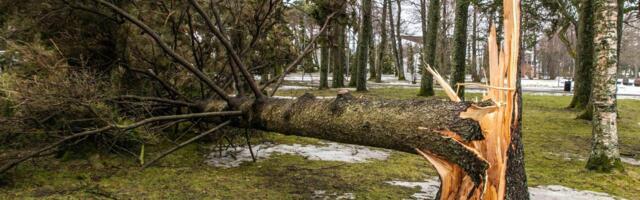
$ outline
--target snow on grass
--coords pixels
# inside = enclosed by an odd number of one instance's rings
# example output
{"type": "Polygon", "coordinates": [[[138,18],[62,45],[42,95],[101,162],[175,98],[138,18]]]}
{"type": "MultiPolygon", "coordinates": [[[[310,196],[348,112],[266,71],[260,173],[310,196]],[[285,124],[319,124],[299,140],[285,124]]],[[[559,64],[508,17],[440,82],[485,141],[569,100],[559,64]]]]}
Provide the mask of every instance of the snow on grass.
{"type": "MultiPolygon", "coordinates": [[[[577,200],[614,200],[617,198],[605,193],[582,190],[578,190],[558,185],[547,185],[545,186],[529,187],[530,196],[532,200],[564,200],[568,199],[577,200]]],[[[441,182],[436,178],[432,178],[422,182],[392,181],[387,181],[386,183],[397,186],[413,188],[419,187],[421,192],[415,193],[411,196],[413,199],[426,200],[435,199],[441,182]]]]}
{"type": "MultiPolygon", "coordinates": [[[[254,154],[258,160],[268,158],[272,155],[277,153],[284,154],[291,154],[298,155],[310,160],[335,161],[339,161],[349,163],[357,163],[366,162],[369,160],[386,160],[391,153],[387,150],[375,150],[362,146],[329,142],[323,142],[321,146],[311,145],[304,145],[296,144],[290,145],[265,143],[253,146],[254,154]]],[[[247,147],[238,147],[236,148],[230,148],[222,152],[213,152],[207,156],[205,163],[213,166],[226,168],[237,167],[243,163],[252,161],[251,153],[247,147]]]]}

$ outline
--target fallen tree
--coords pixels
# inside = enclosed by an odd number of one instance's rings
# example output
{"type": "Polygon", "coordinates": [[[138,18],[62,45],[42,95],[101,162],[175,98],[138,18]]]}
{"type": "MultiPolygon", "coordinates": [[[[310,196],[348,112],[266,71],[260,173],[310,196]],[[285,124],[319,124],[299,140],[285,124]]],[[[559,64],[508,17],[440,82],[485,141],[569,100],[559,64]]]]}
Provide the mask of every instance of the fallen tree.
{"type": "MultiPolygon", "coordinates": [[[[385,148],[422,155],[437,169],[441,180],[440,199],[500,199],[511,198],[505,194],[526,194],[526,188],[516,184],[508,185],[506,181],[525,181],[524,170],[508,170],[511,166],[507,164],[511,159],[509,151],[521,151],[522,146],[513,144],[513,139],[519,142],[520,137],[512,137],[513,132],[519,134],[518,120],[521,114],[518,110],[517,76],[519,48],[519,0],[504,0],[504,48],[499,52],[494,26],[489,37],[490,78],[489,85],[480,85],[487,88],[487,94],[482,102],[463,102],[441,76],[429,67],[425,67],[445,90],[451,101],[437,99],[395,100],[356,98],[346,91],[340,91],[335,99],[319,99],[310,94],[306,94],[296,99],[279,99],[264,95],[270,84],[277,83],[272,88],[272,96],[284,79],[284,75],[269,80],[261,87],[253,80],[251,72],[226,37],[215,8],[210,8],[217,21],[216,25],[196,0],[188,2],[206,22],[206,26],[222,44],[229,56],[232,80],[237,84],[244,82],[253,93],[247,94],[237,90],[235,95],[230,95],[230,91],[221,86],[167,45],[153,29],[124,10],[104,0],[93,0],[98,4],[107,8],[131,22],[152,38],[176,63],[192,73],[217,96],[195,101],[182,101],[153,97],[123,96],[119,99],[134,99],[138,101],[153,101],[188,108],[198,118],[208,118],[208,122],[219,125],[161,154],[158,159],[208,134],[214,134],[216,130],[226,125],[277,132],[285,134],[317,138],[339,142],[385,148]],[[197,113],[211,113],[209,116],[197,113]]],[[[17,164],[51,149],[73,138],[64,139],[2,167],[0,173],[5,172],[17,164]]],[[[110,125],[106,128],[85,132],[81,136],[119,129],[126,130],[139,127],[151,120],[144,120],[133,126],[110,125]]],[[[312,48],[309,44],[307,49],[286,68],[285,72],[289,72],[312,48]]],[[[190,119],[194,116],[172,117],[166,116],[152,119],[190,119]]],[[[332,17],[328,17],[318,35],[324,31],[332,17]]],[[[528,198],[528,195],[522,195],[517,198],[528,198]]],[[[168,88],[173,88],[167,81],[168,88]]]]}

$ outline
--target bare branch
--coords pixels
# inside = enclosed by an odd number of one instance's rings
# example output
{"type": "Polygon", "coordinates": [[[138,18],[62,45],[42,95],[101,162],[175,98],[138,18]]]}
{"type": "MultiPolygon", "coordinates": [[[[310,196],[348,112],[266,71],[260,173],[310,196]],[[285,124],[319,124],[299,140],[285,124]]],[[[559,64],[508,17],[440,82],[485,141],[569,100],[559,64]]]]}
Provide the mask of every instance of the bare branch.
{"type": "Polygon", "coordinates": [[[161,121],[187,119],[210,117],[219,116],[237,116],[243,113],[240,111],[224,111],[222,112],[212,112],[189,114],[177,115],[163,116],[148,118],[144,120],[131,124],[127,125],[109,125],[98,129],[77,133],[63,138],[59,140],[54,143],[47,146],[16,160],[10,162],[4,165],[0,169],[0,174],[4,173],[10,169],[23,162],[30,158],[35,157],[68,141],[73,139],[96,134],[116,129],[123,130],[129,130],[137,128],[146,124],[161,121]]]}
{"type": "Polygon", "coordinates": [[[195,68],[191,63],[171,49],[166,43],[162,41],[161,37],[152,29],[144,23],[136,18],[132,16],[125,11],[114,5],[104,0],[93,0],[109,8],[126,19],[134,24],[140,28],[152,38],[163,50],[177,62],[197,76],[201,80],[204,82],[211,88],[223,99],[228,102],[230,98],[223,89],[218,86],[209,78],[201,71],[195,68]]]}
{"type": "MultiPolygon", "coordinates": [[[[253,91],[257,99],[264,99],[266,95],[262,94],[262,93],[252,75],[247,69],[248,69],[244,64],[238,55],[233,48],[231,44],[225,37],[221,32],[221,30],[216,27],[208,16],[197,2],[196,0],[191,0],[189,1],[192,5],[205,21],[208,27],[213,33],[217,39],[221,42],[226,49],[235,64],[235,67],[239,68],[245,79],[253,91]]],[[[212,9],[214,13],[218,13],[216,9],[212,9]]]]}
{"type": "Polygon", "coordinates": [[[201,133],[201,134],[190,139],[162,153],[157,157],[142,166],[142,170],[150,166],[159,160],[172,153],[195,141],[205,136],[210,134],[223,127],[229,124],[230,124],[231,121],[225,121],[217,126],[205,132],[201,133]]]}
{"type": "Polygon", "coordinates": [[[111,99],[130,99],[140,101],[149,101],[161,103],[170,104],[188,107],[196,107],[199,105],[194,103],[177,100],[168,99],[156,97],[146,97],[131,95],[124,95],[116,97],[111,99]]]}

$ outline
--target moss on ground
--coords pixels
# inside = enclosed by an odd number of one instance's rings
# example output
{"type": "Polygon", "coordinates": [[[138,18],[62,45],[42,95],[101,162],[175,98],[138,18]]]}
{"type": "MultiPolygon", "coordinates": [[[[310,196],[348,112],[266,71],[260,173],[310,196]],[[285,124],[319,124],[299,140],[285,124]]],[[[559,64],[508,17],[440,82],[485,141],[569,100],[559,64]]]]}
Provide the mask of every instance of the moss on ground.
{"type": "MultiPolygon", "coordinates": [[[[207,166],[202,162],[206,154],[211,151],[208,143],[202,142],[187,147],[165,158],[154,167],[141,172],[135,157],[115,154],[101,155],[99,159],[93,157],[66,161],[50,158],[41,158],[34,162],[28,162],[20,166],[5,177],[0,178],[0,199],[107,199],[111,198],[126,199],[130,198],[165,199],[199,199],[203,198],[226,199],[309,199],[315,190],[324,190],[328,193],[354,193],[358,199],[397,199],[408,198],[419,189],[388,185],[384,181],[393,180],[420,181],[436,174],[420,156],[393,151],[389,160],[354,164],[308,160],[300,156],[286,155],[276,155],[255,163],[246,163],[236,168],[226,169],[207,166]]],[[[591,129],[589,122],[575,119],[578,113],[564,108],[570,103],[570,97],[524,95],[524,126],[523,128],[527,173],[530,186],[545,185],[561,185],[582,190],[590,190],[607,193],[629,199],[640,199],[640,167],[625,164],[625,172],[602,173],[587,171],[585,167],[590,147],[591,129]]],[[[640,100],[621,100],[619,104],[620,116],[619,123],[620,145],[623,155],[640,157],[640,100]]],[[[365,93],[354,92],[355,96],[363,95],[373,97],[398,98],[414,98],[418,89],[382,88],[365,93]]],[[[299,143],[308,144],[318,144],[320,140],[266,133],[261,137],[256,137],[253,142],[267,141],[285,144],[299,143]]],[[[299,96],[306,92],[301,90],[281,91],[278,95],[299,96]]],[[[312,91],[316,96],[335,96],[336,90],[312,91]]],[[[147,152],[157,152],[169,145],[147,146],[147,152]]],[[[471,94],[466,98],[473,99],[479,94],[471,94]]],[[[147,158],[152,158],[154,154],[148,153],[147,158]]],[[[438,93],[440,99],[444,95],[438,93]]]]}

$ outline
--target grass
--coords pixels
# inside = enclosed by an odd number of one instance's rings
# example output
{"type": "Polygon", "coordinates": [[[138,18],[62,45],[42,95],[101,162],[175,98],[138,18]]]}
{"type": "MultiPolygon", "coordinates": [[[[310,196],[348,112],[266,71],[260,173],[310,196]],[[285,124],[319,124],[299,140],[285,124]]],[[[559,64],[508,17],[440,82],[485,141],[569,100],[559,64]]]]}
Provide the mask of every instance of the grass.
{"type": "MultiPolygon", "coordinates": [[[[51,199],[121,198],[176,199],[309,199],[315,190],[324,190],[328,193],[354,193],[358,199],[397,199],[408,198],[419,189],[387,185],[384,181],[395,180],[420,181],[435,175],[430,166],[421,158],[415,155],[397,152],[393,152],[389,160],[354,164],[308,160],[299,156],[279,155],[253,163],[246,163],[237,168],[225,169],[206,166],[201,162],[209,151],[208,143],[202,142],[187,147],[169,156],[160,162],[159,166],[140,171],[134,157],[103,153],[99,159],[78,159],[65,161],[49,158],[43,158],[20,166],[6,177],[10,183],[0,188],[0,199],[46,198],[51,199]]],[[[529,186],[546,185],[561,185],[582,190],[602,192],[629,199],[640,199],[640,167],[625,164],[625,172],[601,173],[591,172],[584,169],[590,148],[591,127],[588,122],[575,119],[577,113],[563,108],[570,102],[570,97],[525,95],[523,126],[526,166],[529,186]]],[[[619,100],[619,129],[621,153],[640,159],[640,100],[619,100]]],[[[353,93],[357,96],[396,98],[414,98],[418,90],[409,88],[379,88],[366,93],[353,93]]],[[[287,144],[296,143],[317,144],[319,140],[269,133],[258,139],[287,144]]],[[[316,96],[335,96],[336,90],[312,91],[316,96]]],[[[279,95],[300,96],[305,90],[280,91],[279,95]]],[[[157,152],[162,146],[149,147],[148,152],[157,152]]],[[[479,94],[470,94],[468,99],[474,99],[479,94]]]]}

